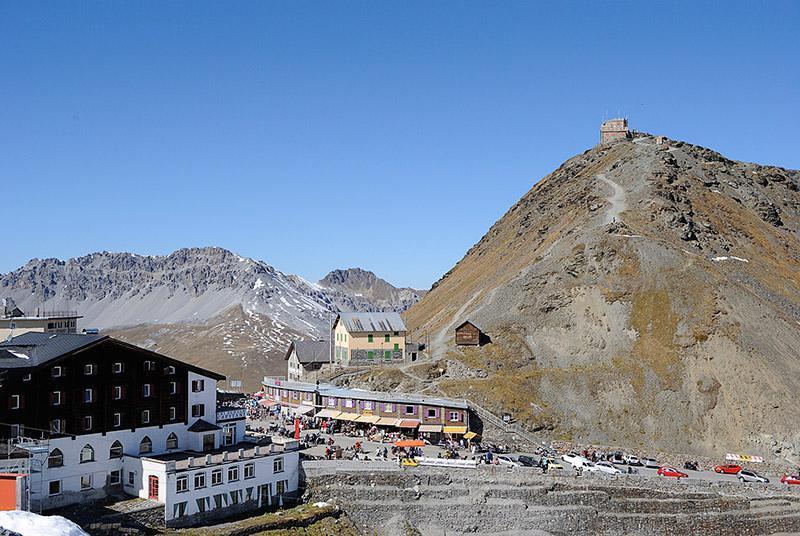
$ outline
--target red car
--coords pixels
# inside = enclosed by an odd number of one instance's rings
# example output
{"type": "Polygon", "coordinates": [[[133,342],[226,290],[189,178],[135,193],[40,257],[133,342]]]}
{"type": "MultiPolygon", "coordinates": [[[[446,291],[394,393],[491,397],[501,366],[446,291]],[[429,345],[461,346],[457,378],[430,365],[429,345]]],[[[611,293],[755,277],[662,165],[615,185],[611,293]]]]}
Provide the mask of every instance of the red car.
{"type": "Polygon", "coordinates": [[[716,473],[731,474],[736,475],[743,469],[739,466],[734,464],[726,464],[724,465],[720,465],[713,468],[716,473]]]}
{"type": "Polygon", "coordinates": [[[783,476],[780,481],[783,484],[796,485],[800,485],[800,475],[792,475],[794,476],[783,475],[783,476]]]}
{"type": "Polygon", "coordinates": [[[658,475],[662,476],[679,478],[688,478],[688,475],[672,467],[660,467],[658,470],[658,475]]]}

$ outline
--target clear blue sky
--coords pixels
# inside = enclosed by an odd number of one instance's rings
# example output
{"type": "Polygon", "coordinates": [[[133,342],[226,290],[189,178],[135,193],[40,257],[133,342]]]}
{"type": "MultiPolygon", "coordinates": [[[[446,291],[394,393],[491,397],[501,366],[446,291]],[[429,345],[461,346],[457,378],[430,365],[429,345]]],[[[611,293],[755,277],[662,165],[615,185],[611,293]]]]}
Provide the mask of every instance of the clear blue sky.
{"type": "Polygon", "coordinates": [[[449,269],[523,193],[567,158],[593,145],[604,113],[629,115],[632,127],[708,146],[736,159],[800,168],[800,2],[409,2],[395,2],[9,2],[0,3],[0,180],[4,221],[0,272],[8,272],[34,257],[70,257],[101,250],[162,254],[184,246],[218,245],[314,280],[336,267],[362,266],[397,284],[426,287],[449,269]]]}

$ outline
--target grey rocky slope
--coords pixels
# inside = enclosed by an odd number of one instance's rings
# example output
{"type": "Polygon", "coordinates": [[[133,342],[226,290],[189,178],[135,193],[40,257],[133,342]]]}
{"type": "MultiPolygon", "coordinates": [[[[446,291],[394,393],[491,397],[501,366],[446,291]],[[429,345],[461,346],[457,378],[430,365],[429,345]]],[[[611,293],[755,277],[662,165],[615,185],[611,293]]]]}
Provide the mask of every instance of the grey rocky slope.
{"type": "Polygon", "coordinates": [[[0,297],[11,297],[23,311],[75,309],[84,317],[81,322],[82,327],[97,327],[142,345],[171,351],[173,355],[240,376],[250,376],[251,383],[264,372],[279,373],[284,366],[280,359],[291,338],[302,336],[315,338],[325,334],[331,317],[337,310],[406,309],[410,298],[400,291],[395,294],[402,298],[393,304],[391,291],[376,304],[371,302],[369,296],[349,294],[346,288],[323,287],[296,276],[282,273],[266,263],[243,257],[221,248],[184,248],[166,256],[144,256],[128,253],[94,253],[65,261],[57,259],[32,260],[19,269],[0,277],[0,297]]]}
{"type": "Polygon", "coordinates": [[[344,270],[334,270],[319,282],[319,285],[325,289],[334,289],[354,299],[364,300],[368,304],[377,310],[402,312],[420,300],[425,291],[408,288],[398,288],[378,277],[372,272],[357,268],[351,268],[344,270]]]}
{"type": "MultiPolygon", "coordinates": [[[[719,456],[732,450],[796,460],[800,452],[800,407],[795,400],[800,388],[800,171],[729,160],[715,151],[673,140],[660,144],[650,135],[633,140],[601,145],[571,159],[538,183],[405,315],[413,336],[429,339],[445,373],[424,385],[452,396],[465,396],[498,411],[510,411],[522,424],[555,438],[624,446],[640,445],[719,456]],[[455,349],[452,329],[468,317],[485,328],[493,343],[479,349],[455,349]],[[449,370],[448,362],[459,361],[461,373],[449,370]]],[[[384,383],[412,388],[413,379],[394,376],[383,378],[384,383]]]]}

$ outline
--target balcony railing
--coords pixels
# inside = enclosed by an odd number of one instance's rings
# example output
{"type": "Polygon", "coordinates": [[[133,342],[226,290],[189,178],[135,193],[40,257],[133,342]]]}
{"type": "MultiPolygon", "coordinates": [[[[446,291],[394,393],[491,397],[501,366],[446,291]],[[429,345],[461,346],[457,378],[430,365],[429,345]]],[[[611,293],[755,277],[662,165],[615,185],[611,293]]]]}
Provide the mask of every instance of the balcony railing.
{"type": "Polygon", "coordinates": [[[216,417],[218,422],[221,421],[240,420],[246,418],[246,412],[245,408],[239,408],[221,407],[217,409],[216,417]]]}

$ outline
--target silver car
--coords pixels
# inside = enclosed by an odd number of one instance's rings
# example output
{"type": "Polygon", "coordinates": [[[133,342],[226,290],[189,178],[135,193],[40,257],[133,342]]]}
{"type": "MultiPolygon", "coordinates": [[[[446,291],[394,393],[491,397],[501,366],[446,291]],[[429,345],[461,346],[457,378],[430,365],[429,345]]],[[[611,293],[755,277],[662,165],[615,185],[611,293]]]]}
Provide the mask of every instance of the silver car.
{"type": "Polygon", "coordinates": [[[760,475],[754,471],[746,470],[740,470],[737,476],[740,482],[769,483],[769,479],[760,475]]]}

